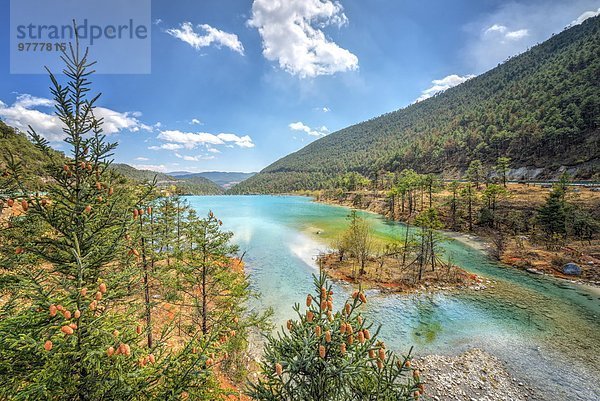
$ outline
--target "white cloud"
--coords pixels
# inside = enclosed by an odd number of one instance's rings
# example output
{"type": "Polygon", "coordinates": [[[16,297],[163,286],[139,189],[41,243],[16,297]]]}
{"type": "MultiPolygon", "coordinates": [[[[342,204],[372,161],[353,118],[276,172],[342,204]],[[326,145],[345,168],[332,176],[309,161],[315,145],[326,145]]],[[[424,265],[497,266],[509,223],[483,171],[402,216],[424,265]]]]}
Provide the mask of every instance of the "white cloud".
{"type": "Polygon", "coordinates": [[[487,35],[492,34],[496,32],[504,33],[507,29],[507,27],[503,25],[494,24],[485,30],[484,34],[487,35]]]}
{"type": "Polygon", "coordinates": [[[119,112],[109,109],[101,107],[96,107],[93,112],[97,118],[103,118],[103,123],[102,127],[105,133],[110,134],[119,132],[123,130],[128,130],[133,132],[137,132],[143,130],[151,132],[153,129],[149,126],[140,122],[136,115],[139,117],[140,113],[130,112],[119,112]]]}
{"type": "Polygon", "coordinates": [[[297,75],[302,78],[323,75],[329,75],[340,72],[358,69],[358,59],[355,55],[328,39],[322,29],[332,25],[340,27],[346,24],[348,20],[339,1],[323,0],[292,0],[284,1],[262,0],[254,0],[252,8],[252,17],[248,22],[249,26],[254,27],[258,29],[262,39],[264,57],[271,61],[279,62],[279,67],[293,75],[297,75]]]}
{"type": "Polygon", "coordinates": [[[529,35],[529,31],[526,29],[522,29],[518,30],[509,32],[506,33],[505,38],[509,40],[519,40],[529,35]]]}
{"type": "Polygon", "coordinates": [[[199,119],[195,118],[193,118],[190,122],[191,125],[201,125],[202,123],[199,119]]]}
{"type": "Polygon", "coordinates": [[[528,29],[520,29],[512,31],[509,31],[505,25],[494,24],[483,31],[483,38],[491,40],[500,41],[502,44],[504,40],[509,40],[516,41],[521,39],[529,35],[528,29]]]}
{"type": "Polygon", "coordinates": [[[243,148],[251,148],[255,146],[250,136],[241,136],[229,133],[221,133],[217,135],[201,132],[184,132],[176,130],[161,131],[157,138],[169,143],[161,145],[161,148],[166,149],[167,145],[172,147],[181,146],[188,149],[192,149],[200,145],[204,145],[210,147],[209,145],[224,145],[228,144],[232,145],[236,145],[243,148]]]}
{"type": "Polygon", "coordinates": [[[18,94],[18,95],[14,104],[15,107],[22,107],[27,109],[40,106],[47,107],[52,107],[54,104],[52,100],[44,98],[36,97],[29,94],[18,94]]]}
{"type": "Polygon", "coordinates": [[[231,142],[240,147],[247,148],[251,148],[255,146],[250,136],[247,135],[240,137],[234,134],[228,133],[221,133],[216,136],[220,139],[225,142],[231,142]]]}
{"type": "Polygon", "coordinates": [[[310,127],[299,121],[297,122],[291,123],[287,126],[293,131],[299,131],[304,132],[311,136],[319,137],[327,135],[329,132],[328,128],[324,126],[314,129],[310,127]]]}
{"type": "Polygon", "coordinates": [[[419,102],[429,98],[440,92],[444,91],[450,88],[458,85],[474,77],[474,75],[459,76],[455,74],[451,74],[441,79],[431,81],[433,85],[429,88],[423,91],[421,95],[415,102],[419,102]]]}
{"type": "Polygon", "coordinates": [[[132,164],[132,168],[133,167],[139,170],[149,170],[159,172],[166,172],[167,170],[166,166],[162,164],[160,165],[139,164],[132,164]]]}
{"type": "MultiPolygon", "coordinates": [[[[19,94],[13,104],[9,106],[5,103],[0,101],[0,116],[7,124],[16,128],[24,132],[28,131],[30,125],[41,135],[50,141],[61,141],[65,136],[62,123],[54,113],[52,108],[54,101],[49,99],[37,97],[27,94],[19,94]]],[[[141,114],[136,112],[120,112],[102,107],[96,107],[94,110],[95,117],[104,119],[102,127],[105,134],[114,134],[123,131],[137,132],[141,130],[152,131],[153,128],[141,122],[138,118],[141,114]]]]}
{"type": "Polygon", "coordinates": [[[210,160],[215,159],[215,156],[209,155],[198,155],[196,156],[182,155],[178,153],[175,153],[175,156],[182,159],[186,161],[193,161],[197,162],[203,160],[210,160]]]}
{"type": "Polygon", "coordinates": [[[208,147],[207,150],[208,152],[213,153],[221,153],[218,149],[210,147],[208,147]]]}
{"type": "Polygon", "coordinates": [[[204,47],[207,47],[213,44],[218,47],[224,46],[242,55],[244,54],[244,48],[237,35],[219,30],[206,24],[198,25],[197,27],[203,30],[203,33],[199,33],[194,30],[194,26],[189,22],[183,22],[179,29],[175,28],[167,29],[165,32],[174,37],[177,38],[190,45],[195,49],[198,50],[204,47]]]}
{"type": "Polygon", "coordinates": [[[148,161],[151,159],[144,157],[138,157],[134,159],[137,161],[148,161]]]}
{"type": "Polygon", "coordinates": [[[572,21],[569,25],[569,27],[572,26],[578,25],[582,23],[586,20],[597,16],[600,15],[600,8],[599,8],[595,11],[591,10],[583,13],[576,19],[572,21]]]}
{"type": "Polygon", "coordinates": [[[183,148],[184,146],[179,144],[171,143],[167,143],[157,146],[152,146],[148,147],[148,149],[153,150],[178,150],[183,148]]]}

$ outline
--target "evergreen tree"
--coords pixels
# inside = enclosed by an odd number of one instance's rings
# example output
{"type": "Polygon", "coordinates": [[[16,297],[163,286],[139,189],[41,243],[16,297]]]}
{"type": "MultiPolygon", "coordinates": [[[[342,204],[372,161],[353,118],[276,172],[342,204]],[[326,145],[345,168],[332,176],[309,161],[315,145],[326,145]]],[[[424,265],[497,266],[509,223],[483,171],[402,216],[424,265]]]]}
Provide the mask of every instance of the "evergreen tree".
{"type": "Polygon", "coordinates": [[[501,157],[497,159],[497,163],[495,167],[496,172],[498,173],[501,178],[503,186],[506,187],[507,185],[507,174],[510,169],[510,163],[511,159],[507,157],[501,157]]]}
{"type": "Polygon", "coordinates": [[[566,227],[567,205],[565,199],[565,192],[563,187],[557,184],[550,193],[544,205],[541,206],[538,211],[537,218],[539,224],[548,242],[552,243],[555,239],[562,238],[566,235],[566,227]]]}
{"type": "Polygon", "coordinates": [[[472,160],[466,172],[466,177],[468,181],[474,184],[476,189],[479,190],[480,188],[480,184],[485,177],[484,176],[483,163],[479,160],[472,160]]]}
{"type": "MultiPolygon", "coordinates": [[[[64,56],[66,64],[64,73],[70,82],[62,86],[51,73],[57,116],[64,126],[65,142],[70,150],[67,159],[58,163],[46,140],[34,130],[30,132],[35,144],[47,157],[49,165],[47,172],[52,178],[45,187],[43,195],[23,196],[20,203],[22,214],[13,216],[8,229],[3,232],[2,264],[8,269],[2,291],[9,301],[3,302],[0,323],[0,399],[128,399],[145,383],[135,358],[144,353],[137,344],[135,315],[125,301],[127,284],[131,273],[125,258],[119,259],[126,249],[122,239],[130,223],[127,212],[129,196],[108,169],[110,156],[116,145],[105,142],[101,121],[94,116],[94,106],[99,96],[89,98],[91,64],[86,53],[80,54],[78,47],[72,47],[64,56]],[[105,353],[113,347],[120,351],[121,356],[110,359],[105,353]]],[[[12,172],[22,194],[28,193],[17,169],[12,172]]]]}
{"type": "Polygon", "coordinates": [[[264,358],[260,365],[262,375],[257,382],[250,384],[249,395],[257,400],[279,401],[284,400],[308,401],[319,400],[327,401],[410,400],[418,399],[424,388],[420,381],[419,372],[410,367],[410,354],[401,358],[385,348],[385,344],[377,339],[379,329],[374,330],[359,311],[367,301],[363,292],[355,291],[342,310],[335,312],[333,308],[333,293],[325,275],[321,275],[314,280],[316,292],[307,296],[307,311],[301,311],[298,303],[294,307],[299,319],[287,321],[287,330],[282,330],[276,337],[268,334],[264,358]]]}

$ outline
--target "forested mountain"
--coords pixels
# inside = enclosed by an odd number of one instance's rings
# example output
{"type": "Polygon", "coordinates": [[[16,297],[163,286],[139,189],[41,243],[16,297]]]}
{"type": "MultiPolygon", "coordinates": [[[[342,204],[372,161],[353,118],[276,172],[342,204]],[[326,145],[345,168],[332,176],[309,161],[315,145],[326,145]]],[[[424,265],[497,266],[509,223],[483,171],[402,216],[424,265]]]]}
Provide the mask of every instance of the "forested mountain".
{"type": "Polygon", "coordinates": [[[113,169],[117,171],[129,179],[137,182],[148,181],[152,181],[156,176],[157,186],[162,188],[175,186],[177,193],[200,195],[210,195],[221,194],[225,191],[220,186],[209,180],[203,177],[198,176],[190,177],[185,177],[181,176],[175,177],[163,173],[147,170],[140,170],[126,164],[112,164],[113,169]]]}
{"type": "Polygon", "coordinates": [[[190,173],[178,172],[176,175],[169,173],[175,177],[188,180],[197,177],[203,177],[211,181],[224,188],[228,188],[241,182],[251,177],[257,173],[253,173],[236,172],[227,172],[209,171],[207,172],[194,173],[190,173]]]}
{"type": "Polygon", "coordinates": [[[281,192],[299,189],[315,189],[324,187],[329,180],[349,171],[355,171],[373,179],[380,171],[398,171],[411,167],[421,173],[441,173],[448,177],[460,176],[472,160],[479,159],[487,166],[494,165],[498,157],[511,157],[512,177],[546,178],[555,176],[563,168],[580,178],[590,178],[600,172],[600,17],[595,17],[553,36],[545,42],[479,76],[429,99],[336,132],[318,140],[268,166],[258,174],[233,188],[232,193],[281,192]]]}

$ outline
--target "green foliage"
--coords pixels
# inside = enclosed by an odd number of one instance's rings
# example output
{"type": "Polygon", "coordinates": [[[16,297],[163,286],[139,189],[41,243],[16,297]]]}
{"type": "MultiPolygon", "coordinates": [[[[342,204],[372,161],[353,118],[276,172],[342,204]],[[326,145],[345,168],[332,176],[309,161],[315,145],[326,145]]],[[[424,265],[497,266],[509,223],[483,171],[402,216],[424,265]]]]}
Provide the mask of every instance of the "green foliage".
{"type": "Polygon", "coordinates": [[[556,35],[545,42],[483,74],[432,98],[339,131],[318,140],[268,166],[255,176],[232,188],[231,193],[271,193],[305,189],[323,189],[326,181],[352,170],[372,179],[381,170],[396,172],[406,168],[412,168],[422,173],[450,171],[465,171],[471,160],[479,159],[486,167],[492,167],[500,156],[509,157],[514,167],[531,166],[546,168],[548,172],[554,172],[562,165],[573,166],[587,164],[579,173],[581,178],[591,177],[600,156],[600,132],[599,128],[600,89],[600,17],[595,17],[556,35]]]}
{"type": "Polygon", "coordinates": [[[356,172],[349,172],[341,176],[336,179],[334,185],[337,188],[341,188],[347,191],[354,191],[368,187],[370,184],[370,180],[367,178],[356,172]]]}
{"type": "MultiPolygon", "coordinates": [[[[105,142],[100,123],[94,116],[93,110],[97,97],[86,97],[89,89],[87,52],[81,56],[77,48],[65,55],[66,65],[65,74],[70,81],[67,85],[61,85],[52,74],[52,90],[57,106],[57,115],[65,127],[66,143],[70,148],[67,161],[57,158],[44,139],[34,131],[30,133],[46,164],[46,174],[52,178],[44,188],[45,195],[21,199],[23,214],[12,217],[8,229],[2,232],[2,261],[12,282],[1,288],[4,298],[0,329],[0,396],[5,399],[127,399],[142,387],[144,378],[132,357],[109,360],[105,352],[111,346],[121,347],[125,354],[137,357],[143,352],[135,343],[135,321],[127,304],[123,302],[130,272],[126,263],[119,269],[108,268],[124,250],[121,239],[129,223],[125,216],[129,194],[118,186],[113,192],[115,178],[108,170],[108,158],[116,145],[105,142]],[[121,331],[119,339],[112,335],[114,329],[121,331]]],[[[27,193],[26,178],[19,176],[18,170],[12,169],[12,179],[19,184],[21,193],[27,193]]]]}
{"type": "Polygon", "coordinates": [[[544,205],[538,210],[537,219],[541,228],[548,239],[558,236],[565,236],[566,230],[567,204],[565,198],[565,189],[559,185],[556,185],[550,193],[544,205]]]}
{"type": "Polygon", "coordinates": [[[325,274],[321,274],[314,282],[316,292],[307,297],[307,312],[302,311],[297,303],[294,308],[298,316],[298,320],[289,320],[287,327],[275,336],[268,335],[264,358],[261,367],[262,376],[257,383],[251,383],[249,395],[257,400],[307,400],[345,401],[390,400],[412,400],[418,398],[423,388],[418,372],[409,367],[410,356],[400,357],[385,349],[385,345],[377,339],[378,331],[359,314],[366,300],[363,293],[355,292],[341,311],[333,312],[331,285],[327,283],[325,274]]]}
{"type": "MultiPolygon", "coordinates": [[[[51,162],[56,162],[63,159],[64,155],[56,151],[48,150],[48,154],[39,150],[27,137],[25,133],[19,132],[0,121],[0,149],[1,153],[0,162],[0,170],[5,174],[9,174],[10,170],[9,165],[19,165],[18,169],[24,185],[30,190],[35,190],[43,187],[43,178],[47,176],[48,156],[51,162]]],[[[0,191],[4,192],[9,188],[2,186],[0,191]]]]}
{"type": "Polygon", "coordinates": [[[486,178],[482,162],[478,159],[470,162],[465,174],[465,178],[470,182],[474,184],[479,191],[481,182],[486,178]]]}
{"type": "Polygon", "coordinates": [[[503,186],[506,187],[507,181],[507,175],[510,168],[510,158],[506,157],[499,157],[496,164],[495,169],[497,173],[498,173],[502,180],[503,186]]]}

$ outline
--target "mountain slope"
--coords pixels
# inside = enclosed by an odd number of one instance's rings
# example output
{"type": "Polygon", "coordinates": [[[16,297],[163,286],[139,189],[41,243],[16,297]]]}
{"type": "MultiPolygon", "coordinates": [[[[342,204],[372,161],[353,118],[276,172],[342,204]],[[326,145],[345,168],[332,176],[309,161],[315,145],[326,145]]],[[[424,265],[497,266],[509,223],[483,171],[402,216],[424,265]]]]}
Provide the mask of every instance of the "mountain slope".
{"type": "Polygon", "coordinates": [[[112,168],[131,180],[136,182],[151,181],[156,177],[158,187],[166,187],[175,186],[180,193],[198,195],[212,195],[221,194],[225,191],[220,186],[209,180],[203,177],[198,176],[190,177],[185,177],[181,176],[175,177],[163,173],[146,170],[139,170],[129,165],[125,164],[115,163],[112,168]]]}
{"type": "Polygon", "coordinates": [[[251,177],[257,173],[231,172],[227,172],[207,171],[209,172],[194,173],[190,173],[174,175],[175,177],[185,179],[191,179],[195,177],[203,177],[211,181],[224,188],[228,188],[241,182],[251,177]]]}
{"type": "MultiPolygon", "coordinates": [[[[48,162],[47,156],[41,151],[30,141],[25,133],[19,132],[11,127],[7,126],[4,122],[0,121],[0,170],[3,170],[11,157],[16,163],[20,163],[21,167],[21,173],[28,178],[27,182],[32,184],[33,189],[39,188],[47,174],[46,170],[48,162]]],[[[52,157],[61,158],[65,157],[61,152],[55,151],[52,157]]]]}
{"type": "Polygon", "coordinates": [[[316,141],[268,166],[258,174],[233,188],[231,193],[283,192],[292,190],[321,188],[326,180],[348,171],[356,171],[373,178],[380,170],[395,171],[410,167],[422,173],[431,172],[452,176],[460,175],[472,159],[479,159],[490,167],[500,155],[512,158],[513,176],[536,173],[538,178],[552,176],[563,166],[574,167],[570,170],[581,178],[587,178],[600,171],[600,17],[594,17],[553,37],[545,42],[483,74],[427,100],[344,129],[316,141]]]}

